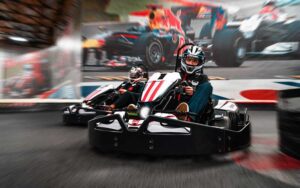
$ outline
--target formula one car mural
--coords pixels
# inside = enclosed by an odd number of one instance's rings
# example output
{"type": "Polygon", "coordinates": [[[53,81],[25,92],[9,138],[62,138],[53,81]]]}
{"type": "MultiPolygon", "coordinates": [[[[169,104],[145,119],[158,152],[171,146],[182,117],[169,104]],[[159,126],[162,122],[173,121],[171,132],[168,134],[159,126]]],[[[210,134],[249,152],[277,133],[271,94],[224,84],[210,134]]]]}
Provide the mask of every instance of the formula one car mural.
{"type": "MultiPolygon", "coordinates": [[[[143,63],[150,68],[157,68],[162,66],[173,65],[177,48],[185,43],[194,41],[195,37],[195,31],[190,25],[192,18],[213,18],[213,22],[217,22],[220,28],[225,24],[223,15],[225,13],[221,7],[214,6],[202,3],[200,3],[196,6],[183,6],[168,8],[164,8],[158,5],[149,5],[147,10],[138,11],[130,13],[130,21],[133,22],[145,23],[130,28],[126,31],[122,32],[113,32],[107,36],[97,40],[85,40],[85,48],[92,41],[94,46],[106,52],[106,57],[108,60],[105,66],[115,67],[132,66],[130,65],[143,63]],[[215,16],[211,16],[212,13],[215,16]]],[[[86,56],[86,53],[84,53],[84,60],[86,56]]]]}
{"type": "Polygon", "coordinates": [[[106,52],[108,60],[105,66],[116,67],[130,66],[137,63],[143,63],[150,68],[157,68],[163,66],[172,65],[174,61],[174,53],[179,46],[186,42],[193,42],[203,47],[207,58],[214,61],[218,66],[225,67],[239,67],[248,58],[256,58],[277,56],[292,58],[299,58],[300,52],[299,44],[300,38],[300,21],[288,16],[280,10],[274,12],[269,12],[263,9],[258,14],[243,20],[228,20],[229,16],[227,11],[224,7],[210,3],[181,1],[179,6],[174,6],[171,8],[166,8],[156,5],[149,5],[147,10],[138,11],[130,13],[129,18],[131,22],[145,23],[141,25],[133,27],[124,32],[114,32],[104,38],[101,44],[101,49],[106,52]],[[202,26],[199,36],[195,36],[195,31],[191,26],[192,20],[200,20],[205,22],[202,26]]]}
{"type": "MultiPolygon", "coordinates": [[[[234,103],[227,101],[218,101],[214,107],[212,103],[208,103],[205,113],[198,114],[194,114],[190,112],[178,112],[173,108],[178,92],[183,93],[181,77],[179,72],[173,72],[164,74],[157,72],[152,75],[148,81],[137,105],[137,109],[128,110],[118,109],[113,110],[113,114],[105,115],[100,115],[89,121],[89,139],[90,145],[104,151],[119,151],[133,153],[141,153],[155,155],[206,155],[218,153],[227,153],[233,151],[245,149],[250,146],[250,123],[248,114],[245,112],[240,112],[234,103]],[[199,121],[178,120],[177,115],[184,114],[198,117],[199,121]]],[[[177,64],[175,70],[177,70],[177,64]]]]}
{"type": "MultiPolygon", "coordinates": [[[[11,98],[9,97],[20,98],[25,98],[32,97],[45,91],[49,90],[51,87],[51,76],[49,64],[45,59],[37,55],[33,55],[28,58],[24,58],[25,63],[21,62],[22,66],[21,73],[15,76],[11,77],[4,82],[3,93],[4,97],[11,98]]],[[[9,60],[8,62],[7,64],[9,64],[9,60]]]]}
{"type": "MultiPolygon", "coordinates": [[[[259,13],[243,20],[226,22],[224,26],[220,28],[218,24],[214,24],[213,20],[209,23],[205,24],[201,31],[200,39],[211,39],[211,41],[208,40],[207,46],[211,45],[211,52],[214,61],[218,66],[229,67],[236,67],[241,65],[245,59],[253,58],[274,57],[300,58],[300,52],[299,44],[300,38],[300,21],[295,19],[294,17],[289,17],[286,13],[281,10],[274,4],[266,4],[259,13]]],[[[269,2],[275,3],[273,0],[269,2]]]]}
{"type": "Polygon", "coordinates": [[[105,43],[101,48],[106,51],[108,59],[110,59],[107,66],[126,66],[131,64],[144,62],[150,68],[158,67],[170,62],[177,48],[189,40],[185,35],[185,33],[181,27],[179,19],[174,15],[170,9],[166,9],[159,6],[150,5],[147,7],[151,10],[136,12],[133,14],[141,14],[149,16],[149,21],[148,25],[133,27],[124,32],[115,32],[110,36],[105,39],[105,43]]]}

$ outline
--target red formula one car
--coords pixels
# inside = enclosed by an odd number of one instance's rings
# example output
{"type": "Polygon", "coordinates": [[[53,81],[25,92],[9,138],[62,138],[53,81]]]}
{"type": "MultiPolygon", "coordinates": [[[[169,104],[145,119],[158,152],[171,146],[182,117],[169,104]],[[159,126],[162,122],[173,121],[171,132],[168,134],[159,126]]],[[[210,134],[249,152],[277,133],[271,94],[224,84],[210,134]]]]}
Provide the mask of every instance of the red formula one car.
{"type": "Polygon", "coordinates": [[[43,92],[43,91],[47,91],[51,86],[51,77],[49,65],[48,63],[36,62],[34,63],[27,63],[23,65],[22,73],[18,76],[12,77],[5,81],[4,86],[4,96],[8,98],[12,97],[15,98],[25,98],[32,97],[43,92]]]}

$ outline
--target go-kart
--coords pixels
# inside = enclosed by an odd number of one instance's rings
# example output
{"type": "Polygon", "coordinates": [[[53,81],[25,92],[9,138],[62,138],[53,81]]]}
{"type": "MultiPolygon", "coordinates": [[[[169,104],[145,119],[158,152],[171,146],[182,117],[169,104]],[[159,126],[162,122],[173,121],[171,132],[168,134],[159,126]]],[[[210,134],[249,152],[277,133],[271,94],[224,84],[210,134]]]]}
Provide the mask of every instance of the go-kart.
{"type": "Polygon", "coordinates": [[[71,105],[63,109],[63,120],[64,124],[68,125],[75,124],[87,124],[87,122],[98,115],[104,115],[108,113],[107,111],[101,109],[104,105],[112,103],[117,97],[119,95],[118,90],[120,86],[118,88],[114,88],[113,85],[104,85],[106,86],[101,86],[99,87],[85,98],[82,103],[78,104],[71,105]]]}
{"type": "MultiPolygon", "coordinates": [[[[120,95],[119,90],[121,88],[127,87],[129,83],[129,85],[131,85],[129,81],[124,81],[124,82],[119,85],[119,86],[115,88],[112,84],[108,85],[101,86],[99,87],[91,93],[84,99],[82,103],[78,104],[74,104],[66,107],[63,110],[63,120],[64,124],[68,125],[73,124],[87,124],[87,122],[98,115],[105,115],[111,112],[107,110],[104,108],[108,106],[106,105],[110,105],[113,103],[118,99],[120,95]]],[[[138,82],[146,82],[144,81],[148,79],[148,70],[145,66],[141,65],[136,65],[139,67],[143,69],[144,70],[143,79],[138,82]]]]}
{"type": "MultiPolygon", "coordinates": [[[[251,125],[247,111],[240,112],[236,104],[228,101],[220,101],[213,104],[209,102],[204,113],[198,114],[187,112],[177,112],[174,108],[174,99],[177,94],[185,94],[181,84],[182,79],[180,73],[176,71],[169,73],[154,73],[148,80],[137,105],[137,109],[128,110],[120,109],[115,110],[113,114],[103,115],[99,115],[88,122],[89,136],[89,141],[90,145],[104,151],[117,151],[129,153],[136,153],[154,155],[206,155],[220,153],[225,153],[233,151],[245,149],[250,146],[250,135],[251,125]],[[185,121],[177,118],[178,114],[181,115],[195,116],[199,121],[185,121]]],[[[175,70],[178,70],[178,65],[180,61],[179,55],[177,55],[177,61],[175,70]]],[[[191,44],[187,44],[178,49],[178,53],[182,48],[191,44]]]]}

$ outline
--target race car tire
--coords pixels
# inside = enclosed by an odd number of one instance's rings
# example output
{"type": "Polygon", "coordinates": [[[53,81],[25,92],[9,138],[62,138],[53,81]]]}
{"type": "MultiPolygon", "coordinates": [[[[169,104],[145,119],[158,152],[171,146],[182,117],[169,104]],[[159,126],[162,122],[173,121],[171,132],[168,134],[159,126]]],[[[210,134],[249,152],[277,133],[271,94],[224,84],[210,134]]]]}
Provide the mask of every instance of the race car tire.
{"type": "Polygon", "coordinates": [[[95,48],[95,58],[98,60],[102,60],[102,53],[101,49],[97,48],[95,48]]]}
{"type": "Polygon", "coordinates": [[[88,56],[88,49],[86,48],[82,48],[82,66],[85,66],[87,64],[88,56]]]}
{"type": "Polygon", "coordinates": [[[295,21],[291,23],[288,26],[288,34],[286,39],[284,40],[292,42],[299,41],[300,41],[300,21],[295,21]]]}
{"type": "Polygon", "coordinates": [[[278,122],[279,142],[279,147],[282,152],[293,157],[300,159],[300,104],[296,102],[300,100],[300,89],[291,89],[289,90],[284,90],[279,92],[278,106],[277,109],[278,122]]]}
{"type": "Polygon", "coordinates": [[[154,68],[159,68],[157,67],[161,66],[163,57],[164,55],[164,51],[162,43],[157,39],[155,38],[151,39],[150,39],[146,47],[146,63],[148,67],[153,69],[154,68]]]}
{"type": "Polygon", "coordinates": [[[212,37],[210,23],[205,23],[207,24],[204,24],[200,32],[199,39],[211,39],[212,37]]]}
{"type": "Polygon", "coordinates": [[[241,66],[245,58],[246,52],[246,42],[242,35],[237,29],[229,28],[230,29],[226,29],[219,31],[217,31],[214,36],[212,41],[213,45],[212,51],[213,53],[213,59],[218,66],[223,67],[237,67],[241,66]]]}

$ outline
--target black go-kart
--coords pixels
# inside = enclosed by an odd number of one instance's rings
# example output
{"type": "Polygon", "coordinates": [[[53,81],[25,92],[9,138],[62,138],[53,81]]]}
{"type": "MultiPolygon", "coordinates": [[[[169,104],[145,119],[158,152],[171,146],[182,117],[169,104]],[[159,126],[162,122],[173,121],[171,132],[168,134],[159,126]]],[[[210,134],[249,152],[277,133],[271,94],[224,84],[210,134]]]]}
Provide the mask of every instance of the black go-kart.
{"type": "MultiPolygon", "coordinates": [[[[63,109],[63,121],[65,125],[80,124],[87,124],[87,122],[98,115],[105,115],[111,112],[106,110],[107,105],[113,104],[120,96],[119,89],[127,86],[131,83],[127,80],[122,83],[116,88],[111,84],[107,85],[102,85],[100,86],[86,97],[81,104],[75,104],[68,106],[63,109]]],[[[145,66],[141,65],[135,65],[138,67],[142,68],[144,72],[140,81],[141,82],[145,82],[148,78],[148,70],[145,66]]]]}
{"type": "Polygon", "coordinates": [[[82,103],[78,104],[74,104],[66,107],[63,110],[63,121],[65,125],[80,124],[87,124],[87,122],[98,115],[105,115],[109,112],[104,110],[103,111],[103,107],[108,104],[110,104],[114,101],[115,101],[119,94],[118,91],[119,87],[123,84],[116,88],[115,89],[113,85],[109,85],[101,86],[99,87],[85,98],[82,103]]]}
{"type": "MultiPolygon", "coordinates": [[[[148,80],[137,105],[137,109],[127,110],[115,110],[113,114],[105,115],[99,115],[88,122],[89,136],[89,141],[90,145],[104,151],[118,151],[128,153],[134,153],[154,155],[200,155],[221,154],[233,151],[247,149],[250,145],[250,139],[251,125],[247,111],[240,112],[236,104],[228,101],[218,101],[214,105],[210,102],[202,114],[196,114],[189,112],[178,112],[174,110],[174,98],[178,93],[184,94],[182,86],[180,73],[176,71],[169,73],[154,73],[148,80]],[[193,122],[180,120],[176,117],[183,114],[191,116],[195,116],[199,121],[193,122]]],[[[177,70],[180,60],[179,54],[177,56],[177,61],[175,70],[177,70]]],[[[178,52],[186,46],[191,44],[186,44],[179,49],[178,52]]]]}

